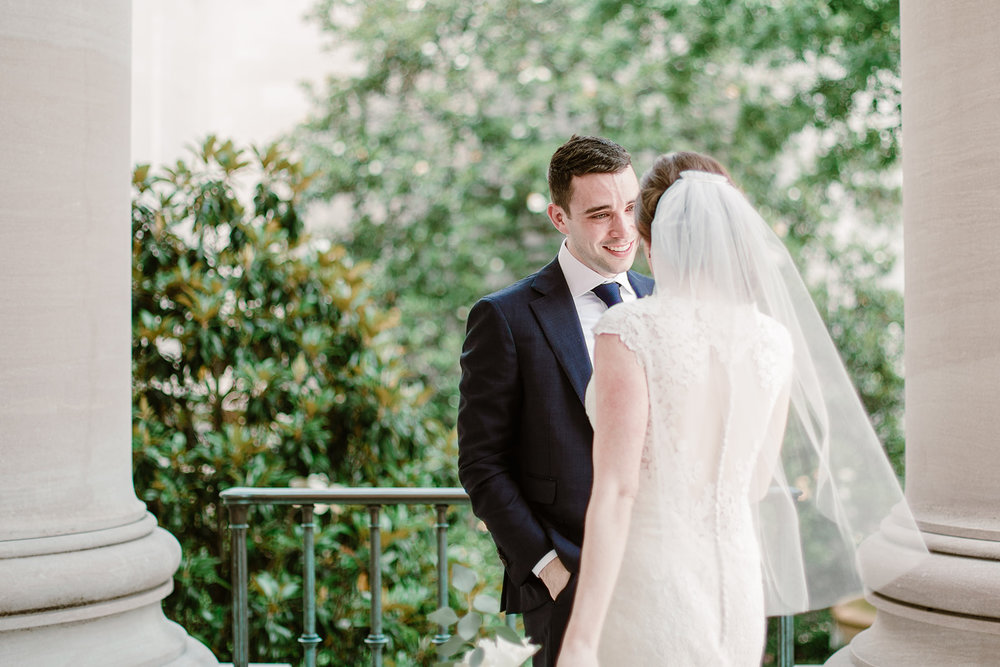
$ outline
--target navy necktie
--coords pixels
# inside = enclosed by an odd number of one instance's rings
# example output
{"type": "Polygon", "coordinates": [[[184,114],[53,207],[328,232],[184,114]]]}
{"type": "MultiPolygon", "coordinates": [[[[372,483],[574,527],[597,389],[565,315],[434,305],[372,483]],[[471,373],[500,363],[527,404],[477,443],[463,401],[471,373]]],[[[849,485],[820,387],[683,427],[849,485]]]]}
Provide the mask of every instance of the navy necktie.
{"type": "Polygon", "coordinates": [[[615,281],[610,283],[604,283],[597,286],[591,290],[610,308],[610,307],[623,301],[620,292],[620,285],[615,281]]]}

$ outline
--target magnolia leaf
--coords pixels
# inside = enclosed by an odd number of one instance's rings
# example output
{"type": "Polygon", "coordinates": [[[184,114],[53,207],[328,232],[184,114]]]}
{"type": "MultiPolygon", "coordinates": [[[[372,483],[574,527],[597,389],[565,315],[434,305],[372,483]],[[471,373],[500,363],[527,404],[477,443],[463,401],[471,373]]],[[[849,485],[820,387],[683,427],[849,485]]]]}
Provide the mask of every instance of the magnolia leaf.
{"type": "Polygon", "coordinates": [[[304,355],[300,352],[296,357],[291,366],[293,377],[296,383],[302,383],[308,370],[308,365],[304,355]]]}
{"type": "Polygon", "coordinates": [[[142,324],[146,329],[151,330],[156,329],[156,320],[155,315],[145,310],[139,310],[138,313],[139,318],[142,324]]]}
{"type": "Polygon", "coordinates": [[[459,620],[457,614],[449,607],[441,607],[427,616],[428,620],[440,626],[450,626],[459,620]]]}
{"type": "Polygon", "coordinates": [[[144,182],[148,177],[150,169],[150,164],[140,163],[142,164],[137,164],[133,172],[133,178],[132,180],[133,184],[138,184],[144,182]]]}
{"type": "Polygon", "coordinates": [[[268,599],[272,599],[276,597],[279,591],[280,586],[278,581],[269,573],[263,572],[252,579],[258,590],[268,599]]]}
{"type": "Polygon", "coordinates": [[[458,620],[457,631],[458,635],[466,641],[470,641],[477,635],[478,631],[482,624],[482,619],[481,615],[475,612],[470,612],[458,620]]]}
{"type": "Polygon", "coordinates": [[[500,603],[496,598],[490,595],[481,593],[475,596],[472,606],[475,610],[487,614],[496,614],[500,612],[500,603]]]}
{"type": "Polygon", "coordinates": [[[472,591],[478,579],[476,573],[470,569],[455,563],[452,567],[452,585],[461,592],[468,593],[472,591]]]}

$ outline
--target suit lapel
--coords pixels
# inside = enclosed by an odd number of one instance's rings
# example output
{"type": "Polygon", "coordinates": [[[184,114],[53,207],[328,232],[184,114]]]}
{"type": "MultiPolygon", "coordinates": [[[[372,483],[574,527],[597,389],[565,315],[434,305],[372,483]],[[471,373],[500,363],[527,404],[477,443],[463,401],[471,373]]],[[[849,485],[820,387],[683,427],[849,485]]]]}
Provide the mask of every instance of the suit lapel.
{"type": "MultiPolygon", "coordinates": [[[[566,374],[581,402],[584,402],[586,388],[592,374],[592,367],[575,304],[556,259],[539,271],[531,286],[540,293],[539,297],[531,302],[531,308],[556,358],[566,374]]],[[[629,270],[628,278],[638,297],[648,296],[653,290],[653,279],[629,270]]]]}
{"type": "Polygon", "coordinates": [[[531,286],[542,295],[529,304],[555,356],[582,403],[592,370],[581,326],[574,302],[557,261],[553,261],[538,273],[531,286]]]}

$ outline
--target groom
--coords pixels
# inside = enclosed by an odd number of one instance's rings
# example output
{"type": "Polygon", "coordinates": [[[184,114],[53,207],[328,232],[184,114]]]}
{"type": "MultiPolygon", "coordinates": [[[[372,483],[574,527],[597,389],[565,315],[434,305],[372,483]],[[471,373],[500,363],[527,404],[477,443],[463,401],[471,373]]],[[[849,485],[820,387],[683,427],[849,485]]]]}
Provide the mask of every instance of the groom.
{"type": "Polygon", "coordinates": [[[547,175],[551,197],[547,213],[553,225],[565,236],[557,257],[540,271],[478,301],[470,312],[462,355],[458,423],[460,480],[470,496],[475,514],[487,524],[505,569],[502,599],[505,611],[522,614],[528,636],[543,647],[534,658],[535,667],[554,665],[572,605],[586,510],[593,476],[591,453],[593,433],[584,408],[584,393],[592,372],[593,326],[610,305],[650,294],[653,280],[630,271],[639,241],[633,213],[639,186],[627,150],[604,138],[574,136],[553,154],[547,175]]]}

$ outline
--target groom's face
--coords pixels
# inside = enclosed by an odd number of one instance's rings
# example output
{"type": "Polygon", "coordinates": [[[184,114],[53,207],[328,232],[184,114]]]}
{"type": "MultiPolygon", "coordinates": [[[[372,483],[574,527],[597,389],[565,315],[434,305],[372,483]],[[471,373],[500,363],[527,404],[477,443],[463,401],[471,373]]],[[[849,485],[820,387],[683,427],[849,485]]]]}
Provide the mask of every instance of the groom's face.
{"type": "Polygon", "coordinates": [[[548,214],[555,227],[566,236],[568,249],[578,260],[605,277],[611,277],[629,269],[633,263],[639,241],[634,221],[635,202],[639,192],[639,185],[633,169],[629,166],[621,172],[588,174],[573,177],[570,202],[567,210],[555,204],[549,204],[548,214]]]}

